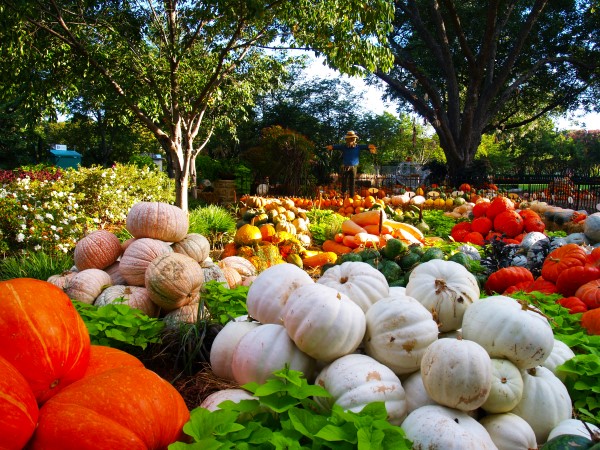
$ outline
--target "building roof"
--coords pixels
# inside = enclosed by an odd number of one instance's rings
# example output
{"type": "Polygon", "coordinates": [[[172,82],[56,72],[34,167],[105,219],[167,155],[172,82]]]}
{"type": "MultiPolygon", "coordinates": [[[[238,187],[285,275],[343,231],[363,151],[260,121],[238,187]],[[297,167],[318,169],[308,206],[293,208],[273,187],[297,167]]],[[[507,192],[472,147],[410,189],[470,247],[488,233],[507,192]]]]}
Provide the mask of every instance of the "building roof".
{"type": "Polygon", "coordinates": [[[55,156],[62,157],[75,157],[79,158],[83,156],[79,153],[75,151],[71,150],[59,150],[51,149],[50,152],[51,153],[55,156]]]}

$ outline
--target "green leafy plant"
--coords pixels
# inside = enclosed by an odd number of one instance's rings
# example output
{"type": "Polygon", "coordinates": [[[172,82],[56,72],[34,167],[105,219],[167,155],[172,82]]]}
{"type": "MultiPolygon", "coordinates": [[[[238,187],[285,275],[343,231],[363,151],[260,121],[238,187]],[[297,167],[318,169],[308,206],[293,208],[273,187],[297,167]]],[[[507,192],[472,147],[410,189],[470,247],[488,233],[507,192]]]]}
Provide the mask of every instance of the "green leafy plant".
{"type": "Polygon", "coordinates": [[[203,286],[203,292],[202,297],[213,321],[223,325],[237,317],[248,314],[246,303],[247,294],[249,289],[247,286],[238,286],[231,289],[227,287],[222,283],[215,280],[207,281],[203,286]]]}
{"type": "Polygon", "coordinates": [[[160,343],[164,324],[161,320],[148,317],[140,311],[121,303],[114,303],[99,307],[75,300],[71,300],[81,316],[88,330],[92,343],[121,349],[126,351],[133,350],[137,347],[144,349],[150,344],[160,343]]]}
{"type": "Polygon", "coordinates": [[[50,254],[41,251],[37,252],[29,252],[25,254],[11,256],[4,259],[0,260],[0,280],[6,280],[16,278],[33,278],[41,280],[47,280],[50,276],[68,271],[74,264],[72,255],[62,253],[50,254]]]}
{"type": "Polygon", "coordinates": [[[236,223],[235,216],[232,215],[229,210],[222,206],[218,205],[207,205],[190,210],[189,217],[189,232],[201,234],[207,238],[211,244],[211,248],[233,239],[236,229],[236,223]]]}
{"type": "Polygon", "coordinates": [[[328,209],[321,209],[313,208],[306,213],[309,220],[309,227],[313,240],[316,245],[321,245],[326,239],[333,239],[336,233],[341,232],[341,224],[348,218],[328,209]]]}
{"type": "Polygon", "coordinates": [[[514,297],[526,300],[538,308],[543,314],[547,316],[553,329],[555,338],[565,343],[575,352],[576,356],[556,369],[566,374],[565,384],[569,392],[576,415],[580,419],[596,424],[600,424],[600,387],[597,382],[600,377],[600,335],[589,335],[582,327],[580,322],[581,314],[570,314],[567,309],[556,303],[557,299],[562,298],[557,294],[547,295],[537,292],[527,293],[515,293],[514,297]]]}
{"type": "Polygon", "coordinates": [[[431,236],[436,236],[448,239],[452,228],[456,223],[456,219],[444,215],[444,211],[436,209],[431,210],[423,210],[423,218],[424,220],[430,228],[426,235],[431,236]]]}
{"type": "Polygon", "coordinates": [[[200,407],[193,410],[189,421],[184,427],[184,432],[194,440],[190,444],[178,442],[169,446],[170,450],[192,448],[215,449],[219,448],[302,449],[409,449],[413,446],[406,438],[402,428],[389,424],[384,402],[371,403],[358,413],[346,411],[335,404],[330,412],[322,410],[312,397],[331,397],[322,386],[308,384],[302,373],[285,368],[274,373],[274,377],[261,385],[253,383],[242,386],[255,396],[258,400],[243,400],[238,403],[227,401],[221,404],[217,410],[212,412],[200,407]]]}

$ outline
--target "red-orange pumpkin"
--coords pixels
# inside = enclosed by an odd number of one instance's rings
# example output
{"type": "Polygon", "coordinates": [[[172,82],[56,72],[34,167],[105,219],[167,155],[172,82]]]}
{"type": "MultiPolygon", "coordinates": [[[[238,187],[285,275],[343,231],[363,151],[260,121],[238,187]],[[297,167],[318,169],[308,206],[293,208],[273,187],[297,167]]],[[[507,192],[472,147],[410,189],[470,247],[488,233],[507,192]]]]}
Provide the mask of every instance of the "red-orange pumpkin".
{"type": "Polygon", "coordinates": [[[79,240],[76,245],[74,251],[74,261],[76,266],[79,271],[92,268],[103,269],[115,263],[123,251],[120,241],[116,235],[106,230],[96,230],[79,240]]]}
{"type": "Polygon", "coordinates": [[[592,309],[583,313],[581,318],[581,322],[582,326],[586,329],[589,334],[600,335],[600,308],[595,308],[597,309],[592,309]]]}
{"type": "Polygon", "coordinates": [[[546,225],[539,216],[537,217],[528,217],[524,218],[524,229],[526,233],[533,232],[544,232],[546,225]]]}
{"type": "Polygon", "coordinates": [[[496,215],[493,221],[493,227],[495,231],[505,234],[508,238],[513,238],[518,235],[523,231],[524,224],[523,219],[518,213],[513,210],[506,210],[496,215]]]}
{"type": "Polygon", "coordinates": [[[530,292],[537,291],[546,294],[553,294],[558,292],[555,284],[552,282],[545,279],[541,276],[538,276],[533,283],[531,283],[526,292],[530,292]]]}
{"type": "Polygon", "coordinates": [[[474,205],[472,211],[473,215],[475,218],[485,216],[488,208],[490,204],[490,202],[486,201],[480,201],[474,205]]]}
{"type": "Polygon", "coordinates": [[[494,220],[497,215],[505,211],[510,210],[514,210],[514,203],[509,198],[501,196],[497,196],[491,201],[489,206],[486,211],[486,216],[492,220],[494,220]]]}
{"type": "Polygon", "coordinates": [[[512,266],[510,267],[502,268],[490,275],[487,280],[484,286],[485,290],[488,294],[496,293],[501,294],[508,288],[519,283],[528,282],[530,283],[534,281],[533,275],[527,268],[523,267],[512,266]]]}
{"type": "Polygon", "coordinates": [[[481,216],[483,217],[478,217],[473,220],[471,224],[472,231],[478,232],[484,236],[488,234],[492,230],[493,222],[489,218],[481,216]]]}
{"type": "Polygon", "coordinates": [[[560,273],[556,281],[556,286],[559,293],[566,297],[574,296],[579,287],[590,281],[596,280],[600,278],[600,267],[589,265],[582,266],[575,266],[566,269],[560,273]]]}
{"type": "Polygon", "coordinates": [[[129,353],[118,349],[100,345],[91,345],[90,352],[90,357],[89,364],[83,377],[90,377],[108,370],[120,367],[144,367],[144,364],[137,358],[129,353]]]}
{"type": "Polygon", "coordinates": [[[29,444],[30,450],[63,450],[166,449],[168,445],[183,438],[182,433],[183,426],[189,419],[189,412],[183,399],[174,387],[155,373],[142,367],[119,367],[85,378],[71,385],[49,400],[40,410],[38,426],[29,444]]]}
{"type": "Polygon", "coordinates": [[[594,309],[600,307],[600,280],[597,279],[584,284],[577,289],[575,296],[579,298],[586,304],[589,309],[594,309]]]}
{"type": "Polygon", "coordinates": [[[471,231],[464,236],[463,240],[464,242],[482,246],[485,244],[483,235],[480,233],[476,231],[471,231]]]}
{"type": "Polygon", "coordinates": [[[568,309],[570,314],[574,314],[584,312],[588,310],[587,306],[579,298],[572,296],[569,297],[564,297],[556,300],[556,304],[557,303],[564,307],[568,309]]]}
{"type": "Polygon", "coordinates": [[[13,364],[29,383],[38,402],[42,404],[66,386],[82,377],[88,365],[90,352],[90,338],[86,326],[67,295],[59,288],[48,282],[29,278],[18,278],[0,282],[0,354],[13,364]]]}
{"type": "Polygon", "coordinates": [[[27,381],[15,367],[4,358],[0,356],[0,449],[11,450],[17,450],[22,449],[32,436],[37,423],[39,411],[35,397],[27,381]]]}
{"type": "Polygon", "coordinates": [[[571,267],[585,265],[587,257],[585,250],[577,244],[571,243],[560,247],[550,252],[544,261],[542,268],[541,274],[545,279],[556,283],[557,279],[561,272],[571,267]]]}
{"type": "Polygon", "coordinates": [[[451,230],[451,237],[457,242],[464,242],[464,239],[467,234],[472,231],[471,224],[470,222],[464,221],[465,222],[460,222],[454,225],[451,230]]]}

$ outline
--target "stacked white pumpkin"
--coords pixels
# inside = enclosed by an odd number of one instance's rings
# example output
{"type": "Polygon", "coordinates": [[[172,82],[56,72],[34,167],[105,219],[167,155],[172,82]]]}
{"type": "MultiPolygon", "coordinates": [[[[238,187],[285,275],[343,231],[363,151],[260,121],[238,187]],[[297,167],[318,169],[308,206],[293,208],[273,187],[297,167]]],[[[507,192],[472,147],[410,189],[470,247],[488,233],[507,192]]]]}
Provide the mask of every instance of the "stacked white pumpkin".
{"type": "Polygon", "coordinates": [[[571,399],[555,368],[575,355],[568,347],[555,339],[547,319],[539,312],[509,297],[498,296],[481,299],[476,278],[461,265],[450,261],[433,260],[415,267],[406,288],[390,288],[382,274],[367,263],[347,262],[329,269],[316,282],[295,266],[288,263],[274,266],[259,274],[249,290],[247,302],[249,315],[259,322],[229,322],[216,338],[211,351],[211,363],[214,374],[240,383],[263,382],[285,365],[304,372],[309,380],[325,387],[333,396],[314,399],[326,409],[335,403],[349,410],[357,411],[373,401],[385,401],[390,422],[401,426],[417,448],[448,449],[531,449],[545,442],[554,428],[572,417],[571,399]]]}
{"type": "Polygon", "coordinates": [[[76,243],[74,254],[75,268],[70,272],[52,277],[48,280],[62,288],[73,299],[99,306],[120,302],[140,310],[150,317],[164,316],[165,321],[170,327],[182,322],[192,323],[197,320],[201,290],[206,281],[214,279],[232,287],[240,284],[256,275],[256,270],[250,262],[237,256],[215,264],[210,257],[210,243],[203,235],[189,232],[189,221],[187,213],[175,206],[160,202],[138,202],[130,209],[126,221],[126,229],[134,237],[122,243],[116,235],[106,230],[93,231],[76,243]]]}

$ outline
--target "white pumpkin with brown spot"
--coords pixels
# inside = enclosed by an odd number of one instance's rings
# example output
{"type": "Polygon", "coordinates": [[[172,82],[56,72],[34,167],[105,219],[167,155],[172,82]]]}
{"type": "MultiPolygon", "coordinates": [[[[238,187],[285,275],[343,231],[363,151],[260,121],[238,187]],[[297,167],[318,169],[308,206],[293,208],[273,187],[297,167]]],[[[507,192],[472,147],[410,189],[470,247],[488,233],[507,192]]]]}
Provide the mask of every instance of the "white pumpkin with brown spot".
{"type": "Polygon", "coordinates": [[[404,389],[398,377],[391,369],[366,355],[358,354],[350,354],[337,359],[322,369],[316,379],[315,384],[321,385],[330,393],[331,397],[316,397],[315,401],[325,408],[330,409],[335,403],[345,410],[357,412],[361,410],[368,404],[374,402],[384,402],[388,415],[388,420],[395,425],[400,425],[406,416],[407,412],[407,406],[404,389]]]}

